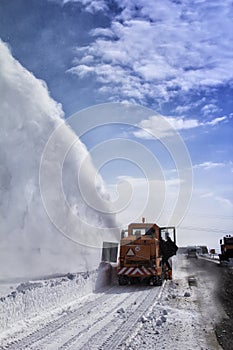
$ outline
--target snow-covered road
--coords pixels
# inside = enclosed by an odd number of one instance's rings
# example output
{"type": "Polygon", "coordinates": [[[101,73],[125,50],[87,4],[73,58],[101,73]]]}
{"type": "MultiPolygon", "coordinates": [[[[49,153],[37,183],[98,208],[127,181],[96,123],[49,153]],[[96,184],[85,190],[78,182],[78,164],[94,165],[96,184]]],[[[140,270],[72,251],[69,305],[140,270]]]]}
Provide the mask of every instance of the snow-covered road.
{"type": "Polygon", "coordinates": [[[106,349],[115,348],[122,343],[125,339],[129,337],[133,327],[137,324],[148,309],[158,298],[161,288],[157,288],[148,286],[123,286],[125,287],[114,286],[106,291],[98,293],[93,293],[71,306],[64,309],[58,317],[47,321],[44,325],[38,325],[34,324],[29,327],[29,333],[24,331],[17,333],[17,336],[13,337],[10,342],[4,340],[1,348],[14,349],[55,349],[106,349]]]}
{"type": "Polygon", "coordinates": [[[6,329],[6,322],[2,324],[3,333],[0,337],[0,349],[17,350],[21,349],[42,350],[63,350],[67,349],[80,350],[106,350],[110,349],[147,350],[157,349],[176,350],[214,350],[221,349],[218,344],[214,332],[214,324],[221,311],[214,298],[212,291],[214,287],[212,279],[205,270],[205,266],[201,262],[198,264],[183,257],[175,257],[174,262],[174,280],[165,282],[162,287],[135,285],[106,287],[96,292],[92,286],[96,286],[95,274],[80,276],[59,280],[42,284],[31,283],[24,292],[7,298],[3,302],[14,311],[14,316],[11,320],[9,314],[7,320],[9,325],[6,329]],[[35,309],[29,318],[27,309],[27,316],[19,321],[19,308],[22,316],[22,297],[27,305],[28,300],[35,309]],[[54,298],[56,302],[53,306],[51,303],[54,298]],[[34,296],[34,307],[32,302],[34,296]]]}

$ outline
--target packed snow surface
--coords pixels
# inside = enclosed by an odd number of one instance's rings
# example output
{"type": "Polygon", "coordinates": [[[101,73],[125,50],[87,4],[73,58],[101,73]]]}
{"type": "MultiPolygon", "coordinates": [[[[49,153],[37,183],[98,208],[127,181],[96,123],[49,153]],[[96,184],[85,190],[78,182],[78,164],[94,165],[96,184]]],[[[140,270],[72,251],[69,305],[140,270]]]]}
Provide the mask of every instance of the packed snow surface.
{"type": "Polygon", "coordinates": [[[109,270],[104,268],[97,272],[82,274],[69,274],[63,277],[20,284],[8,297],[1,301],[1,316],[6,315],[2,320],[0,336],[0,346],[13,350],[26,349],[54,350],[61,349],[91,349],[96,350],[101,349],[136,350],[157,348],[171,350],[216,350],[221,349],[218,344],[214,332],[214,325],[216,320],[220,315],[220,310],[212,295],[213,281],[207,278],[203,271],[193,270],[192,262],[184,258],[174,258],[174,281],[168,281],[161,287],[156,287],[145,285],[136,285],[118,286],[117,284],[109,285],[104,288],[99,288],[103,281],[107,281],[109,270]]]}

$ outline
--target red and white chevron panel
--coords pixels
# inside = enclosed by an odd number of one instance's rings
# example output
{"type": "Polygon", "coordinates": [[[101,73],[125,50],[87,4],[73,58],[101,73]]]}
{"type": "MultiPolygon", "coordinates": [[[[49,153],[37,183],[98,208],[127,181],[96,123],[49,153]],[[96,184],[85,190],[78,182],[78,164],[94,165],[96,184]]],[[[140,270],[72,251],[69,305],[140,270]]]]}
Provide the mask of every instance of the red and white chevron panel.
{"type": "Polygon", "coordinates": [[[155,269],[148,267],[150,268],[140,267],[123,267],[118,269],[118,275],[133,276],[137,277],[144,276],[148,276],[155,275],[156,273],[155,269]]]}

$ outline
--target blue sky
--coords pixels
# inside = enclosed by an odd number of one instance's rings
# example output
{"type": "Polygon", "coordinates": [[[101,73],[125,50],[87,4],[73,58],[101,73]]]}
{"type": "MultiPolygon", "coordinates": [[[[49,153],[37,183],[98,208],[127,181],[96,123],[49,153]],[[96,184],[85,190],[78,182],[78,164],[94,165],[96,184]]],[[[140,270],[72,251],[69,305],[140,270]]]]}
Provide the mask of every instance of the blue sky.
{"type": "MultiPolygon", "coordinates": [[[[180,244],[215,244],[224,232],[232,232],[233,197],[232,175],[233,169],[233,145],[232,141],[233,105],[233,33],[232,29],[233,7],[232,1],[204,0],[120,0],[0,0],[0,38],[10,46],[12,54],[21,64],[38,78],[45,81],[52,97],[62,105],[66,118],[83,109],[98,104],[113,102],[131,103],[146,107],[164,116],[166,120],[181,136],[190,155],[193,173],[192,198],[188,212],[180,229],[180,244]]],[[[122,123],[115,127],[111,125],[93,130],[81,138],[89,150],[100,143],[117,137],[133,141],[145,147],[157,157],[167,181],[174,181],[174,162],[169,154],[153,136],[158,127],[158,120],[152,115],[140,119],[130,118],[130,127],[122,123]]],[[[114,187],[116,181],[128,178],[136,186],[135,190],[141,192],[140,186],[142,173],[124,160],[118,160],[102,168],[101,172],[109,187],[114,187]]],[[[161,140],[167,136],[167,130],[160,131],[161,140]]],[[[124,212],[121,217],[124,221],[130,212],[124,212]]],[[[144,213],[149,219],[154,220],[152,213],[144,213]]],[[[175,195],[171,200],[175,203],[176,191],[171,192],[175,195]]],[[[140,197],[135,197],[135,201],[140,201],[140,197]]]]}

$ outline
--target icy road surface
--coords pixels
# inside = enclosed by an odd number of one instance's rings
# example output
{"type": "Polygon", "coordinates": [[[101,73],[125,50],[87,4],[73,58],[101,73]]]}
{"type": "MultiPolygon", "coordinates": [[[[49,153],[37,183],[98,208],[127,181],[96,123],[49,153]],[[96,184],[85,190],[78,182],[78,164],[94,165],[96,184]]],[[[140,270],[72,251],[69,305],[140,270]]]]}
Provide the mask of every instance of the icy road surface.
{"type": "MultiPolygon", "coordinates": [[[[0,337],[1,341],[0,349],[25,349],[44,350],[71,349],[75,350],[84,349],[98,349],[105,350],[120,349],[139,350],[144,349],[189,350],[214,350],[221,349],[216,340],[213,329],[216,313],[211,296],[211,285],[197,272],[197,276],[189,274],[192,270],[192,262],[185,259],[174,259],[174,280],[165,282],[162,287],[142,286],[115,286],[83,296],[81,290],[87,288],[89,283],[87,278],[83,286],[75,279],[66,283],[65,288],[71,290],[78,287],[77,298],[73,301],[49,310],[39,312],[31,318],[26,318],[6,328],[0,337]]],[[[58,284],[48,288],[39,287],[44,294],[44,300],[51,293],[55,296],[62,285],[58,284]]],[[[41,310],[43,302],[40,295],[34,304],[40,304],[41,310]]],[[[28,298],[31,291],[27,291],[24,295],[28,298]]],[[[17,303],[17,298],[12,299],[11,303],[17,303]]]]}

